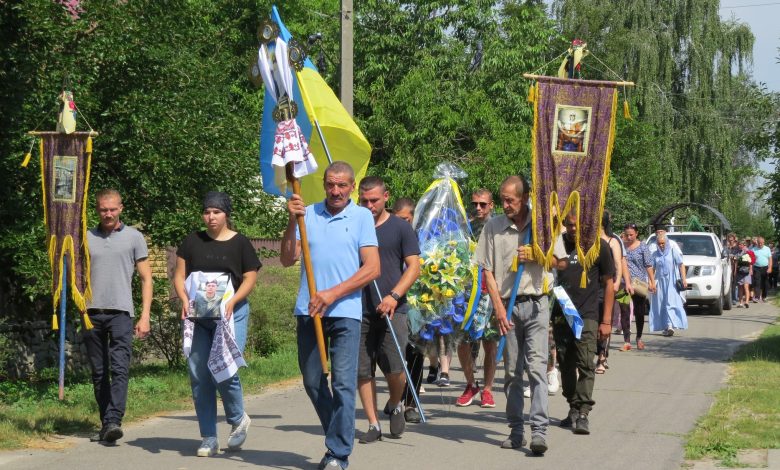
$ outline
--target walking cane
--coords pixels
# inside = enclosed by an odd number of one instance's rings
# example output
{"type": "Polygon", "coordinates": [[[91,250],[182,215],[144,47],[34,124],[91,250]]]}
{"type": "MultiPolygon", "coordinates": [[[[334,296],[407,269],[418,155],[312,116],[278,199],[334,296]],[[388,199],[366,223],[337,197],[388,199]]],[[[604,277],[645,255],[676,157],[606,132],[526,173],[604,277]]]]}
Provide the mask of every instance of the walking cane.
{"type": "MultiPolygon", "coordinates": [[[[402,362],[406,378],[407,378],[407,386],[413,397],[418,410],[421,416],[422,424],[427,422],[423,408],[421,405],[419,398],[416,392],[412,378],[407,366],[407,363],[405,359],[405,355],[401,350],[400,345],[390,319],[388,315],[384,315],[389,331],[390,331],[396,347],[402,362]]],[[[374,279],[373,284],[381,303],[382,296],[376,281],[374,279]]]]}
{"type": "MultiPolygon", "coordinates": [[[[299,229],[302,253],[308,288],[310,299],[314,297],[317,291],[314,277],[309,244],[303,215],[297,215],[296,218],[299,229]]],[[[321,318],[318,314],[313,317],[316,338],[320,357],[323,374],[327,376],[329,372],[327,355],[324,338],[321,318]]],[[[292,186],[294,194],[300,195],[301,191],[301,186],[299,181],[293,174],[293,163],[286,164],[286,177],[288,181],[292,186]]]]}

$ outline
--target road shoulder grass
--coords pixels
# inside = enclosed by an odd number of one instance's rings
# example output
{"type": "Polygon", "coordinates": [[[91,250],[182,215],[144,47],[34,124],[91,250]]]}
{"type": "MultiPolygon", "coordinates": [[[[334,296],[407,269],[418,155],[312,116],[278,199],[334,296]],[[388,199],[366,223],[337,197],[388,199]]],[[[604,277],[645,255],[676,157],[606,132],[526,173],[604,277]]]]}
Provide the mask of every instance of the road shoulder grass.
{"type": "Polygon", "coordinates": [[[686,447],[686,459],[697,460],[708,458],[720,461],[722,465],[733,467],[747,464],[739,461],[738,452],[750,449],[780,449],[780,325],[778,321],[766,328],[759,338],[743,346],[732,359],[729,366],[729,377],[726,386],[716,393],[714,403],[707,415],[700,419],[696,427],[688,436],[686,447]]]}

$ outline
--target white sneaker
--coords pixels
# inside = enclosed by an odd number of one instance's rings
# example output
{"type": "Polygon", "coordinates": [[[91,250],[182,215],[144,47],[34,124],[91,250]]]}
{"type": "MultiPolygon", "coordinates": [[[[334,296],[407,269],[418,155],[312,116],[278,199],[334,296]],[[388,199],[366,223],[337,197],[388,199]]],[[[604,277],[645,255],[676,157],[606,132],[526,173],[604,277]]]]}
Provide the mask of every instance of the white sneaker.
{"type": "Polygon", "coordinates": [[[526,398],[531,398],[531,391],[530,386],[524,386],[523,389],[523,396],[526,398]]]}
{"type": "Polygon", "coordinates": [[[219,445],[216,437],[205,437],[197,450],[197,457],[209,457],[218,453],[219,445]]]}
{"type": "Polygon", "coordinates": [[[556,367],[547,373],[548,383],[548,395],[555,395],[560,388],[560,383],[558,375],[559,373],[556,367]]]}
{"type": "Polygon", "coordinates": [[[251,423],[251,420],[245,412],[240,422],[232,426],[232,430],[229,437],[227,445],[229,450],[237,450],[242,446],[246,439],[248,429],[251,423]]]}
{"type": "Polygon", "coordinates": [[[421,385],[420,387],[419,394],[420,395],[425,394],[426,392],[425,387],[421,385]]]}

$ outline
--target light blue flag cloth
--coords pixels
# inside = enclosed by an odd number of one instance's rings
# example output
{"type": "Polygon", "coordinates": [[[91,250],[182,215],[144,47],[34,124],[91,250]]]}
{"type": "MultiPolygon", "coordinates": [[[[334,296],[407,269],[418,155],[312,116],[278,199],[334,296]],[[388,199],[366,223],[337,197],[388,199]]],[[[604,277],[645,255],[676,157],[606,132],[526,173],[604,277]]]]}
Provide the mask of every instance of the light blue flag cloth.
{"type": "Polygon", "coordinates": [[[563,311],[566,320],[573,332],[576,339],[580,340],[584,322],[572,301],[562,286],[557,286],[553,288],[554,294],[563,311]]]}

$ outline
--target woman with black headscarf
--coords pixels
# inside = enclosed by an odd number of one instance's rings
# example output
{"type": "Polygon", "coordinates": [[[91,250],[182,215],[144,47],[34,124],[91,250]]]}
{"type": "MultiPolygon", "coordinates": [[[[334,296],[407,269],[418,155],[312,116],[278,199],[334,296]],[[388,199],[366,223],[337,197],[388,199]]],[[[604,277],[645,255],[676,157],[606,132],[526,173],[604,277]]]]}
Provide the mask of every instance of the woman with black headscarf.
{"type": "Polygon", "coordinates": [[[226,348],[240,357],[246,343],[249,308],[247,298],[254,287],[261,263],[248,239],[231,228],[230,217],[232,207],[229,195],[219,192],[208,192],[204,198],[202,216],[207,230],[192,233],[186,237],[177,251],[177,261],[174,279],[175,289],[183,304],[182,317],[185,323],[185,353],[190,340],[188,364],[194,403],[201,436],[203,440],[197,451],[198,456],[208,457],[216,454],[219,448],[216,430],[216,392],[222,397],[227,422],[233,427],[227,443],[230,450],[239,449],[245,440],[250,421],[249,416],[244,412],[242,386],[237,372],[228,377],[219,377],[209,363],[211,354],[221,360],[223,348],[212,348],[215,342],[225,341],[226,348]],[[192,318],[193,292],[201,285],[206,285],[215,279],[220,279],[222,295],[221,318],[192,318]],[[193,272],[197,278],[189,278],[193,272]]]}

